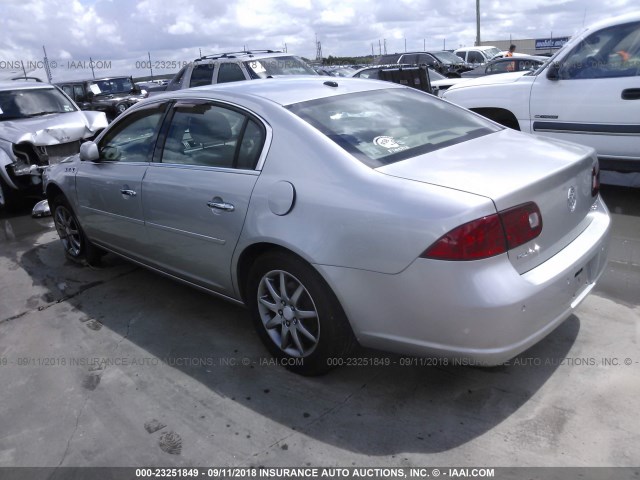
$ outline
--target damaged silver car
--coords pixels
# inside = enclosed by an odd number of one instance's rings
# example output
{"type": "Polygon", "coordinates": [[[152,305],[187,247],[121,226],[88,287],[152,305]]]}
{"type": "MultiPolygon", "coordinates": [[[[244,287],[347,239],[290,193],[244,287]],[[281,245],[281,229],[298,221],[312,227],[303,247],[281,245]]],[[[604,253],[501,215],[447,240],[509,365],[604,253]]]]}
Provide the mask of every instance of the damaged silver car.
{"type": "Polygon", "coordinates": [[[42,171],[50,165],[58,163],[67,157],[78,153],[82,142],[93,139],[107,124],[106,116],[103,112],[81,111],[73,101],[57,88],[48,84],[12,81],[13,82],[0,82],[0,208],[10,206],[21,195],[42,195],[42,171]]]}

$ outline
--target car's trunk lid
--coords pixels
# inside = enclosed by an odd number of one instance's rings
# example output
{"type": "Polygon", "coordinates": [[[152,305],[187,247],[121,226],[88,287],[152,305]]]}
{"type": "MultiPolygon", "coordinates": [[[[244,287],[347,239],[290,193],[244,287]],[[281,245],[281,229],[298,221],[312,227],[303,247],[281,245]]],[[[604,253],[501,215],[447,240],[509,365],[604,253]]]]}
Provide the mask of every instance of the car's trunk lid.
{"type": "Polygon", "coordinates": [[[508,256],[518,272],[523,273],[538,265],[554,255],[576,238],[589,224],[588,214],[595,200],[591,194],[592,182],[592,170],[596,162],[592,149],[564,142],[543,140],[506,129],[498,132],[376,169],[381,173],[459,190],[484,196],[492,199],[498,212],[528,202],[535,202],[541,211],[543,226],[541,234],[533,240],[510,251],[508,256]]]}

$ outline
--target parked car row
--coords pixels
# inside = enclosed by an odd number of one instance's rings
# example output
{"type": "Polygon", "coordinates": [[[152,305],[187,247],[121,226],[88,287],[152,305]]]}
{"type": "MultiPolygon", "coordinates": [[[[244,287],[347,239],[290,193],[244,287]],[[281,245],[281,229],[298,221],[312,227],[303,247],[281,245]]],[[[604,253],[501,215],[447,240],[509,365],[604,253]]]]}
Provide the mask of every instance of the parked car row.
{"type": "Polygon", "coordinates": [[[422,65],[426,65],[446,77],[459,77],[463,71],[471,70],[471,67],[457,56],[447,51],[432,51],[430,52],[416,52],[400,53],[383,55],[376,59],[375,63],[378,65],[401,64],[422,65]]]}
{"type": "Polygon", "coordinates": [[[55,83],[83,110],[103,111],[106,115],[108,120],[111,121],[128,108],[148,96],[148,92],[137,86],[131,77],[109,77],[94,79],[55,83]]]}
{"type": "Polygon", "coordinates": [[[542,64],[548,60],[548,57],[532,56],[519,56],[511,58],[499,58],[491,60],[488,62],[462,74],[462,78],[474,78],[488,75],[492,75],[511,72],[525,71],[525,72],[537,70],[542,64]]]}

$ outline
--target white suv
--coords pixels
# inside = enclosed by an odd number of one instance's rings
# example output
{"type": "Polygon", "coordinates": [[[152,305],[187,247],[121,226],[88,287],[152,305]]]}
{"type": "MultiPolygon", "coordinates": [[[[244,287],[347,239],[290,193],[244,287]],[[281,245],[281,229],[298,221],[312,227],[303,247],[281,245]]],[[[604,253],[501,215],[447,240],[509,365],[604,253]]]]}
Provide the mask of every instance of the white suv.
{"type": "Polygon", "coordinates": [[[590,146],[596,149],[602,168],[623,171],[640,171],[640,12],[598,22],[575,36],[553,57],[536,71],[530,73],[516,72],[478,78],[454,85],[443,95],[445,99],[475,111],[506,126],[528,132],[563,139],[590,146]]]}
{"type": "Polygon", "coordinates": [[[473,47],[465,47],[455,50],[454,53],[468,64],[476,66],[484,64],[501,53],[501,52],[496,46],[477,46],[473,47]]]}
{"type": "Polygon", "coordinates": [[[166,91],[182,89],[213,84],[255,79],[276,77],[286,75],[318,75],[315,71],[300,58],[283,52],[270,50],[251,50],[253,51],[231,52],[205,56],[187,64],[177,73],[167,86],[166,91]]]}

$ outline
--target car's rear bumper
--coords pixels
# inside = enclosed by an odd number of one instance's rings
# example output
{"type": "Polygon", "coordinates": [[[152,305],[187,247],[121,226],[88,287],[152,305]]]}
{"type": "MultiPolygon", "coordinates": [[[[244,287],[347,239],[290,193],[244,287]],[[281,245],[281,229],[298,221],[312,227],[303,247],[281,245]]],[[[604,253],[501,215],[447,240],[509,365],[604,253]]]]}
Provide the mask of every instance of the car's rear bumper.
{"type": "Polygon", "coordinates": [[[330,266],[317,266],[330,284],[341,302],[361,345],[409,355],[439,355],[487,366],[503,363],[539,341],[568,318],[593,287],[606,267],[610,221],[608,210],[599,198],[591,212],[592,222],[575,240],[557,254],[537,267],[521,275],[514,270],[506,255],[470,262],[447,262],[419,258],[401,273],[394,275],[330,266]]]}

